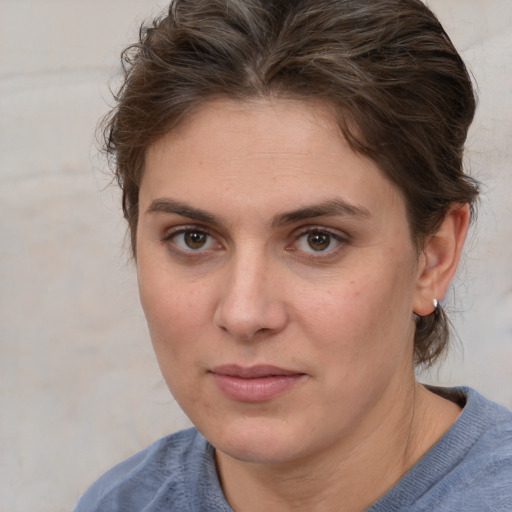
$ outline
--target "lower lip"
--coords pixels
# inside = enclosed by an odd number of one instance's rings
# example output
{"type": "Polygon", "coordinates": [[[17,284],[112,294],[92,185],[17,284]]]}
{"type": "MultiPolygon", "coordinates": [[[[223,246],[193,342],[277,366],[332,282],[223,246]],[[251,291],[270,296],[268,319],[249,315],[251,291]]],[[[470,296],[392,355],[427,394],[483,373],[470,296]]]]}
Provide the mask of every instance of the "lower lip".
{"type": "Polygon", "coordinates": [[[306,376],[304,374],[282,375],[270,376],[255,378],[244,378],[214,373],[213,375],[218,386],[225,395],[233,400],[245,402],[261,402],[270,400],[280,395],[293,387],[306,376]]]}

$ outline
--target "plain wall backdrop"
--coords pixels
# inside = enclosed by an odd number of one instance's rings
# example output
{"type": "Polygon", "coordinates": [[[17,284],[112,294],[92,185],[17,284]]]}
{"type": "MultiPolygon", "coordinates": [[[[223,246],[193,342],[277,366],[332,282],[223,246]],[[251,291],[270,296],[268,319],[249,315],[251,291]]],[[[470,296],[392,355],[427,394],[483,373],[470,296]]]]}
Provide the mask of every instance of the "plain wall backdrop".
{"type": "MultiPolygon", "coordinates": [[[[147,0],[0,0],[0,481],[0,512],[68,512],[82,491],[107,468],[161,436],[188,425],[188,421],[166,389],[155,362],[137,294],[134,269],[124,242],[125,232],[117,190],[109,184],[105,163],[98,155],[94,139],[96,123],[112,101],[107,84],[115,85],[119,77],[119,53],[125,45],[135,40],[139,24],[159,12],[166,2],[147,0]]],[[[439,16],[477,81],[480,105],[468,142],[467,163],[471,173],[484,182],[478,222],[470,235],[466,256],[446,302],[456,312],[453,316],[461,341],[454,343],[447,363],[421,378],[443,384],[469,384],[501,403],[512,406],[512,36],[512,0],[432,0],[428,3],[439,16]]]]}

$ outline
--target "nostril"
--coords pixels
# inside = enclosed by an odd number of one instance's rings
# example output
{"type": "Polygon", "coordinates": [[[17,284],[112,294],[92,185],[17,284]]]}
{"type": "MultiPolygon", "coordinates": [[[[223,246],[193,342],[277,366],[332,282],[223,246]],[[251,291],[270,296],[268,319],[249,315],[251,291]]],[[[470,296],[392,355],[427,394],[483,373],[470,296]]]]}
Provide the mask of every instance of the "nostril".
{"type": "MultiPolygon", "coordinates": [[[[262,339],[274,333],[279,332],[286,326],[287,317],[283,302],[270,293],[268,289],[263,287],[260,280],[259,285],[261,289],[257,288],[255,284],[249,285],[245,282],[236,286],[237,282],[232,283],[227,288],[225,295],[221,297],[216,305],[213,317],[213,323],[224,333],[228,333],[238,339],[249,340],[262,339]]],[[[253,283],[257,280],[253,279],[253,283]]]]}

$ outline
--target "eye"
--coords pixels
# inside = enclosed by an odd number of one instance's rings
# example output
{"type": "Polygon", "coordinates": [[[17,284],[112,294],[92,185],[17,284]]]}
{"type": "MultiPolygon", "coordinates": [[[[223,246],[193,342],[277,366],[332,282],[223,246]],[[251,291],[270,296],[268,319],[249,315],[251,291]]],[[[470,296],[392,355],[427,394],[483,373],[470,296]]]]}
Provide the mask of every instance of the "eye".
{"type": "Polygon", "coordinates": [[[170,241],[177,248],[182,251],[193,252],[197,252],[220,248],[220,244],[206,231],[194,228],[186,228],[173,231],[165,236],[164,241],[170,241]]]}
{"type": "Polygon", "coordinates": [[[181,235],[183,244],[189,249],[195,250],[203,248],[203,246],[207,245],[208,240],[208,236],[205,232],[191,231],[186,231],[181,235]]]}
{"type": "Polygon", "coordinates": [[[339,247],[343,240],[341,236],[326,230],[316,229],[312,229],[300,235],[296,240],[293,249],[308,253],[330,253],[339,247]]]}

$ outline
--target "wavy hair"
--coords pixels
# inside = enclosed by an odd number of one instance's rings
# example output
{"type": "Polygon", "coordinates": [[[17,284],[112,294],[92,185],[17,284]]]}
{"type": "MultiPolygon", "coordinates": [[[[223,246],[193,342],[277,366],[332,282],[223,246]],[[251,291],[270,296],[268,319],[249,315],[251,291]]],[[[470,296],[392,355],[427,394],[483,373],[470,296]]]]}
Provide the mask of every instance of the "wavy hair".
{"type": "MultiPolygon", "coordinates": [[[[167,13],[141,28],[139,41],[122,53],[124,80],[116,96],[116,105],[104,121],[105,148],[122,192],[123,213],[129,224],[134,257],[138,214],[138,198],[147,148],[160,137],[176,127],[200,104],[217,96],[243,100],[272,96],[323,100],[333,106],[341,132],[354,150],[372,159],[380,169],[401,191],[405,200],[412,239],[419,252],[427,238],[436,232],[447,211],[455,204],[469,203],[472,208],[478,194],[478,183],[464,173],[462,159],[467,132],[474,116],[476,101],[470,77],[461,58],[435,15],[419,0],[173,0],[167,13]]],[[[444,352],[449,336],[449,321],[439,306],[431,315],[416,318],[415,364],[429,366],[444,352]]]]}

